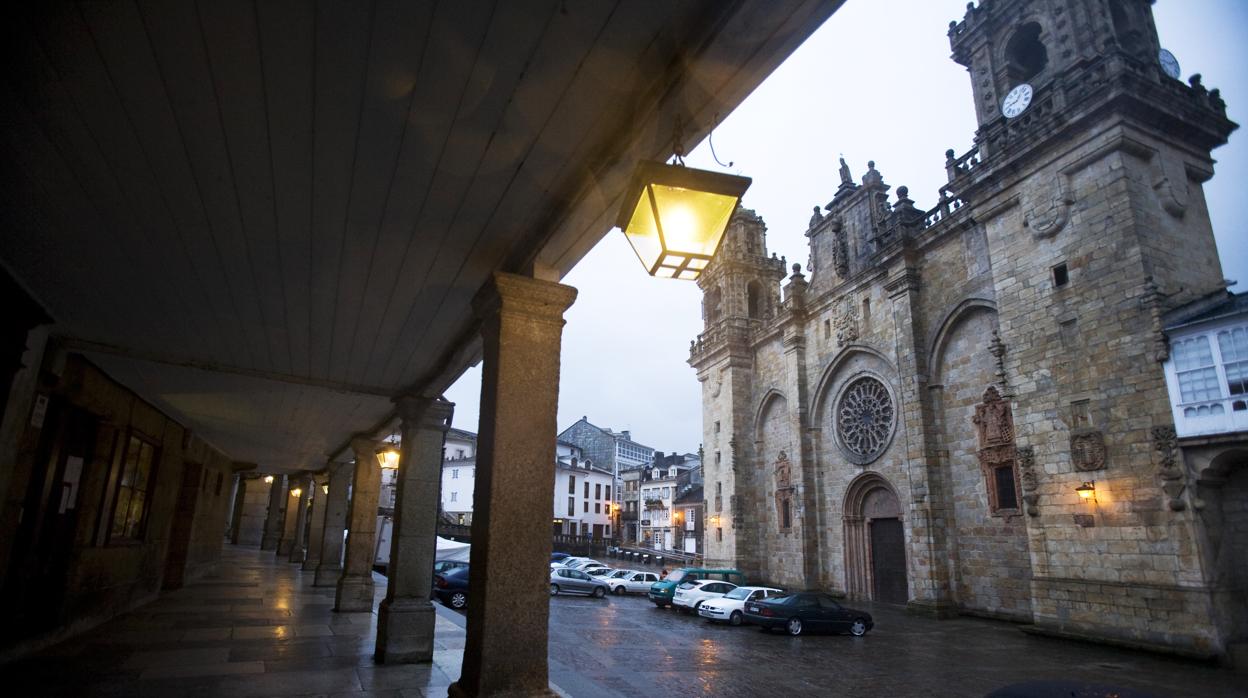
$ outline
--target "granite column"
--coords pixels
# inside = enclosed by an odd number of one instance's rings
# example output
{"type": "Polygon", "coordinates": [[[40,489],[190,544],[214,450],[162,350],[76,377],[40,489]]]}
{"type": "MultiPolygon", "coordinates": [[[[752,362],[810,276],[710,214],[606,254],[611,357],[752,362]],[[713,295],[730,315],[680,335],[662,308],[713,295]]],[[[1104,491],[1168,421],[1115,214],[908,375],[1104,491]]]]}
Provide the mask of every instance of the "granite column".
{"type": "Polygon", "coordinates": [[[328,473],[311,476],[312,501],[309,516],[311,517],[308,531],[307,552],[302,565],[303,571],[315,571],[321,559],[326,520],[326,507],[328,496],[327,492],[329,479],[328,473]]]}
{"type": "Polygon", "coordinates": [[[376,456],[377,441],[357,436],[351,443],[355,458],[351,499],[348,508],[348,535],[342,575],[338,581],[334,610],[342,612],[371,612],[373,607],[374,585],[372,578],[372,569],[375,559],[375,542],[381,472],[376,456]]]}
{"type": "Polygon", "coordinates": [[[324,523],[319,564],[315,568],[314,586],[319,587],[335,586],[341,576],[344,541],[344,534],[348,505],[348,496],[353,470],[350,464],[330,462],[328,469],[328,478],[329,490],[325,497],[324,523]]]}
{"type": "Polygon", "coordinates": [[[264,531],[260,546],[261,550],[276,550],[281,537],[284,512],[286,488],[284,475],[272,475],[272,482],[268,483],[269,488],[268,507],[264,525],[264,531]]]}

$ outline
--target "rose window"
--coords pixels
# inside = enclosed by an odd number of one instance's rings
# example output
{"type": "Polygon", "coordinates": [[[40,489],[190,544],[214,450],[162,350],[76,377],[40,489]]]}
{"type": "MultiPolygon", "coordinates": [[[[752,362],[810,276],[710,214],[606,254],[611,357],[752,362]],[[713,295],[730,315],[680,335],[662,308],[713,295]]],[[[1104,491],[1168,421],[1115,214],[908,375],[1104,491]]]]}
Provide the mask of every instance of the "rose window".
{"type": "Polygon", "coordinates": [[[863,377],[852,382],[842,393],[836,412],[837,418],[836,431],[839,443],[851,461],[860,464],[868,463],[879,457],[889,444],[892,433],[895,413],[892,397],[883,383],[873,377],[863,377]]]}

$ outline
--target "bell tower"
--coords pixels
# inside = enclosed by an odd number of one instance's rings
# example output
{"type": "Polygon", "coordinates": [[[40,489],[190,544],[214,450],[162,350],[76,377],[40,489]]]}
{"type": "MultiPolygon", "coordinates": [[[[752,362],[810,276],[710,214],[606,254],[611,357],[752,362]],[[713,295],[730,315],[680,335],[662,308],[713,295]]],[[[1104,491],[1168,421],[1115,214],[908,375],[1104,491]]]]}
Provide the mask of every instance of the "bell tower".
{"type": "Polygon", "coordinates": [[[785,259],[768,255],[764,220],[751,210],[740,208],[733,215],[718,253],[696,282],[703,291],[704,330],[691,344],[689,361],[702,385],[703,422],[706,564],[711,565],[737,566],[748,574],[758,569],[756,553],[746,535],[737,535],[738,531],[749,532],[752,523],[740,497],[749,496],[747,462],[753,448],[752,417],[749,413],[753,383],[753,335],[780,312],[780,284],[785,275],[785,259]]]}

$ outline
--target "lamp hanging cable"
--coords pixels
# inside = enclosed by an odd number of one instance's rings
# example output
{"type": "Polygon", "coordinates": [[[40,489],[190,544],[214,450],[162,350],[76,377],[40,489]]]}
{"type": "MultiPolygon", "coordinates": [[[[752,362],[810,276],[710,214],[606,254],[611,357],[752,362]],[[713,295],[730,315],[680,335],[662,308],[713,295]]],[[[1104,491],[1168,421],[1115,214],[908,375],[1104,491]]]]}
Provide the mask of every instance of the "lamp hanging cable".
{"type": "Polygon", "coordinates": [[[716,154],[713,142],[713,132],[718,123],[718,113],[716,113],[713,119],[713,125],[711,130],[708,134],[708,142],[712,156],[716,163],[720,165],[721,167],[730,168],[734,166],[734,162],[730,161],[726,164],[721,161],[716,154]]]}

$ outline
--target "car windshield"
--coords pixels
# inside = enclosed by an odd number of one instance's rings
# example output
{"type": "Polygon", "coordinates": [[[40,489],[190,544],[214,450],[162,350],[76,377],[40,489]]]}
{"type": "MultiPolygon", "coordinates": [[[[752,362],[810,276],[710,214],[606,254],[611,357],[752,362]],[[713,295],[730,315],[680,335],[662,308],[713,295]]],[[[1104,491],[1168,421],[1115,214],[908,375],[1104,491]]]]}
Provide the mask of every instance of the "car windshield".
{"type": "Polygon", "coordinates": [[[665,581],[674,582],[679,583],[685,578],[686,574],[685,570],[677,570],[670,573],[665,579],[665,581]]]}
{"type": "Polygon", "coordinates": [[[687,590],[690,589],[695,588],[697,585],[695,581],[685,582],[686,583],[679,584],[679,588],[687,590]]]}
{"type": "Polygon", "coordinates": [[[627,576],[633,573],[628,570],[617,570],[611,573],[610,578],[619,578],[627,576]]]}
{"type": "Polygon", "coordinates": [[[752,591],[751,589],[744,587],[739,587],[734,589],[725,595],[725,599],[742,600],[747,599],[752,591]]]}

